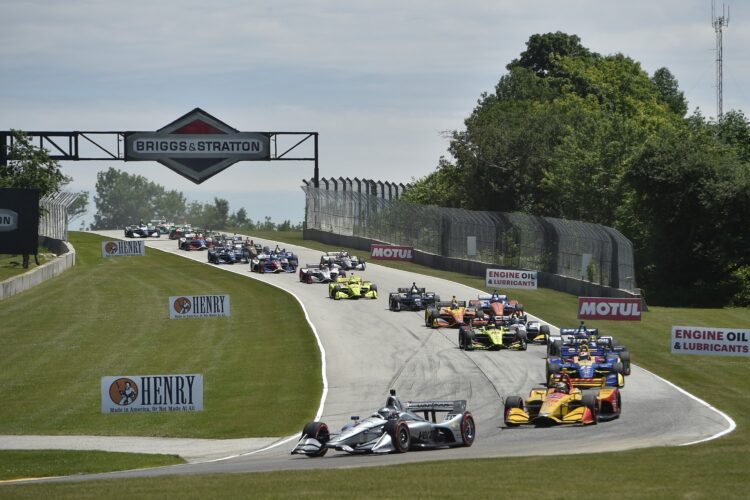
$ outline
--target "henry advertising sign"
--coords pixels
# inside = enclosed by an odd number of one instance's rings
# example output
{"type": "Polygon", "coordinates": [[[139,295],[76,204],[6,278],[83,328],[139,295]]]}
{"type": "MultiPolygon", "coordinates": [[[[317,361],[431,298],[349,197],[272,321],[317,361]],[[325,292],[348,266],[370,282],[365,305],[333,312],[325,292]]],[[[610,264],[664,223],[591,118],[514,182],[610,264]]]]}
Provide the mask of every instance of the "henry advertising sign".
{"type": "Polygon", "coordinates": [[[624,320],[641,321],[641,299],[637,298],[612,298],[590,297],[579,297],[578,314],[578,318],[584,320],[588,319],[597,320],[624,320]]]}
{"type": "Polygon", "coordinates": [[[230,316],[230,304],[229,295],[191,295],[187,296],[169,296],[169,314],[170,319],[216,317],[226,317],[230,316]]]}
{"type": "Polygon", "coordinates": [[[486,269],[486,286],[489,288],[504,288],[537,290],[537,271],[521,270],[499,269],[486,269]]]}
{"type": "Polygon", "coordinates": [[[689,354],[735,356],[750,356],[750,330],[706,327],[672,326],[671,352],[675,354],[689,354]]]}
{"type": "Polygon", "coordinates": [[[157,161],[197,184],[204,181],[240,160],[270,160],[270,138],[268,133],[256,132],[240,132],[202,110],[197,108],[156,132],[128,132],[125,136],[125,161],[157,161]]]}
{"type": "Polygon", "coordinates": [[[371,258],[375,260],[394,260],[413,261],[413,255],[414,247],[408,246],[402,246],[378,244],[371,244],[371,258]]]}
{"type": "Polygon", "coordinates": [[[180,375],[132,375],[106,376],[101,378],[101,413],[141,413],[203,411],[203,376],[199,374],[182,374],[180,375]]]}
{"type": "Polygon", "coordinates": [[[133,240],[131,241],[106,241],[102,242],[102,257],[131,256],[145,256],[145,242],[142,240],[133,240]]]}

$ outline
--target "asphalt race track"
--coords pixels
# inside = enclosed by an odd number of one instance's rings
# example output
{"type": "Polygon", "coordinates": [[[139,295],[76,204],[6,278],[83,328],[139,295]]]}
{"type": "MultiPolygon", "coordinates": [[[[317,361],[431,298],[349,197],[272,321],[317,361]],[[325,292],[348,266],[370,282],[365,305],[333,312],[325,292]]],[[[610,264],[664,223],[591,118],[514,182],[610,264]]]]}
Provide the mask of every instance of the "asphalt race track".
{"type": "MultiPolygon", "coordinates": [[[[352,415],[366,416],[384,404],[389,389],[394,388],[402,400],[438,399],[466,399],[477,425],[477,439],[472,447],[377,456],[355,456],[333,451],[320,459],[289,455],[297,439],[280,438],[271,446],[216,460],[206,460],[172,467],[52,479],[57,480],[79,480],[175,474],[198,474],[370,466],[434,460],[564,454],[626,450],[646,447],[682,445],[709,439],[732,428],[733,424],[726,416],[660,378],[634,364],[622,393],[623,412],[619,419],[588,427],[571,426],[547,428],[524,427],[508,429],[503,427],[501,418],[503,397],[513,395],[526,396],[530,388],[544,383],[545,346],[530,345],[526,352],[497,351],[493,352],[459,350],[456,329],[432,329],[425,327],[422,312],[390,312],[387,303],[388,292],[416,283],[448,300],[454,295],[460,300],[475,298],[480,291],[453,282],[392,269],[368,261],[366,271],[355,272],[378,285],[379,299],[333,301],[327,297],[327,285],[300,283],[296,273],[274,275],[251,273],[247,264],[221,265],[221,269],[273,284],[294,294],[303,304],[324,348],[328,389],[322,408],[322,419],[334,432],[347,423],[352,415]]],[[[176,241],[163,238],[147,240],[147,246],[205,263],[207,253],[179,251],[176,241]]],[[[300,265],[318,262],[322,252],[280,243],[300,255],[300,265]]],[[[114,239],[122,237],[122,230],[100,233],[114,239]]],[[[192,290],[175,290],[173,294],[200,293],[192,290]]],[[[577,320],[572,316],[569,326],[576,326],[577,320]]],[[[276,242],[262,241],[273,248],[276,242]]],[[[543,317],[544,311],[531,311],[543,317]]]]}

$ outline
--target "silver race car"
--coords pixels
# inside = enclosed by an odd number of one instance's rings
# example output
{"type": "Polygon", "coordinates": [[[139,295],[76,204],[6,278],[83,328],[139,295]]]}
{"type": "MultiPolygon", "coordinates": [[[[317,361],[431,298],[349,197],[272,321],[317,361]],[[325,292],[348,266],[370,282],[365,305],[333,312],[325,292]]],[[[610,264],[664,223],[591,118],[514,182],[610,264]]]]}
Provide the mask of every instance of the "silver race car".
{"type": "Polygon", "coordinates": [[[476,435],[476,427],[471,413],[466,410],[466,400],[446,401],[410,401],[404,404],[395,396],[395,391],[391,390],[385,406],[363,420],[352,416],[353,423],[346,426],[337,434],[330,432],[328,426],[322,422],[311,422],[304,426],[300,440],[290,453],[314,457],[322,457],[330,449],[352,453],[403,453],[413,449],[426,449],[446,447],[472,446],[476,435]],[[441,421],[436,420],[437,414],[445,414],[441,421]]]}

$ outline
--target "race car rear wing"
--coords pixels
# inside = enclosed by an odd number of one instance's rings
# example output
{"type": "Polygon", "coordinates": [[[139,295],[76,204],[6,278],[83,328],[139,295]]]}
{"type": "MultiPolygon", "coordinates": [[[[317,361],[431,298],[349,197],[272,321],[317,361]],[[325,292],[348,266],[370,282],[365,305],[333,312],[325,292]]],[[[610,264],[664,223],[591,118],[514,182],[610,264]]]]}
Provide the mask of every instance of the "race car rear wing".
{"type": "Polygon", "coordinates": [[[429,400],[427,401],[410,401],[406,402],[406,410],[416,413],[419,412],[423,413],[424,418],[436,423],[436,413],[446,413],[446,420],[453,415],[462,413],[466,411],[466,400],[441,401],[429,400]]]}
{"type": "MultiPolygon", "coordinates": [[[[397,293],[409,293],[413,291],[414,290],[410,287],[399,287],[397,293]]],[[[426,292],[426,288],[419,288],[418,287],[417,292],[421,294],[425,294],[426,292]]]]}
{"type": "MultiPolygon", "coordinates": [[[[436,304],[436,307],[440,308],[443,307],[449,307],[452,305],[452,301],[441,301],[436,304]]],[[[467,301],[463,300],[464,301],[456,301],[457,306],[460,307],[466,307],[467,305],[467,301]]]]}

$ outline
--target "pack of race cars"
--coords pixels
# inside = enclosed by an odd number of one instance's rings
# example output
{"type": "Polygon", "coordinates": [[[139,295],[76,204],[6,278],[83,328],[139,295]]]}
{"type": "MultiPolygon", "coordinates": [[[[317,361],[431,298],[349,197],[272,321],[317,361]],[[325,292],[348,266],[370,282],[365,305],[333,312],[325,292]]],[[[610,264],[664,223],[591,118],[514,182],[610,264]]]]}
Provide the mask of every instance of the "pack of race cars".
{"type": "MultiPolygon", "coordinates": [[[[491,294],[479,294],[476,298],[443,300],[438,294],[414,283],[389,292],[387,306],[394,313],[419,312],[427,329],[453,328],[457,333],[457,347],[472,357],[476,351],[525,351],[536,344],[545,350],[545,384],[530,389],[526,395],[506,395],[497,413],[505,428],[527,425],[539,427],[558,425],[590,425],[619,418],[622,408],[622,390],[630,370],[630,352],[612,337],[584,325],[552,332],[550,326],[526,314],[522,304],[496,291],[491,294]]],[[[471,446],[476,438],[476,425],[465,400],[424,399],[402,402],[392,391],[383,407],[364,418],[355,416],[338,431],[319,421],[306,423],[291,453],[311,457],[321,457],[331,450],[354,454],[403,453],[412,450],[471,446]]],[[[303,285],[325,284],[330,300],[378,299],[378,286],[358,273],[366,270],[365,260],[344,251],[323,253],[317,263],[300,265],[298,256],[276,245],[275,250],[242,238],[194,233],[191,228],[185,228],[177,238],[183,250],[206,250],[208,262],[219,264],[246,263],[253,273],[295,273],[303,285]]]]}

